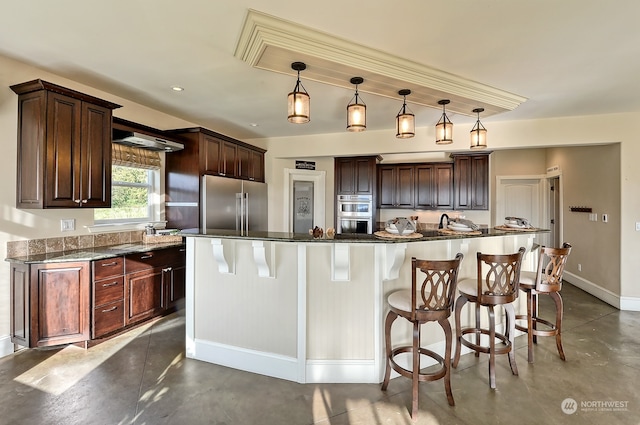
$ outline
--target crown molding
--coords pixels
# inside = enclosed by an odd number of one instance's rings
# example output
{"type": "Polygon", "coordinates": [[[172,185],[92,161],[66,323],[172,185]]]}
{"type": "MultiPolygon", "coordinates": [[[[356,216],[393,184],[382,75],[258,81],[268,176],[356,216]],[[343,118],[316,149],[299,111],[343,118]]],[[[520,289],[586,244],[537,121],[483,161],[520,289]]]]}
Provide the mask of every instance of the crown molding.
{"type": "Polygon", "coordinates": [[[446,110],[466,115],[472,115],[471,110],[478,107],[484,107],[486,116],[514,109],[528,99],[523,97],[403,58],[319,31],[254,10],[249,8],[235,52],[236,57],[257,68],[292,75],[290,65],[292,56],[308,65],[304,78],[350,89],[349,78],[339,78],[348,75],[364,75],[367,82],[367,87],[361,86],[360,91],[397,99],[397,89],[408,88],[412,90],[410,102],[438,109],[437,99],[450,98],[451,103],[446,110]]]}

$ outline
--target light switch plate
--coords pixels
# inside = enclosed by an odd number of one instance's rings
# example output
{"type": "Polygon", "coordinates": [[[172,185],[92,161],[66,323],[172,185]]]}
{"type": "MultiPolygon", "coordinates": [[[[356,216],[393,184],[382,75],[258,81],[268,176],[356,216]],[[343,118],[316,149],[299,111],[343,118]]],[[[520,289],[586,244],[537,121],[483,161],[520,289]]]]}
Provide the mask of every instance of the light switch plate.
{"type": "Polygon", "coordinates": [[[608,221],[608,214],[602,214],[602,221],[605,223],[609,222],[608,221]]]}

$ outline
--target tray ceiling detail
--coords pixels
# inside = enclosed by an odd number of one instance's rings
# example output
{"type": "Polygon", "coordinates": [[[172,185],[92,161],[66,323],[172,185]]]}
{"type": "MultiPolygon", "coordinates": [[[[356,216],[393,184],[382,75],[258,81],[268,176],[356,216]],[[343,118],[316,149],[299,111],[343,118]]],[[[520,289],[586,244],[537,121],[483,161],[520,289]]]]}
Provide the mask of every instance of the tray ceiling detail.
{"type": "Polygon", "coordinates": [[[451,99],[446,111],[472,116],[473,108],[484,107],[483,117],[511,110],[526,101],[524,97],[473,81],[406,59],[257,11],[249,9],[234,55],[256,68],[291,75],[296,75],[291,68],[291,62],[300,61],[307,65],[302,78],[336,86],[351,89],[350,77],[362,76],[366,83],[359,87],[359,91],[390,98],[399,99],[398,90],[406,88],[412,90],[407,102],[439,109],[438,99],[451,99]]]}

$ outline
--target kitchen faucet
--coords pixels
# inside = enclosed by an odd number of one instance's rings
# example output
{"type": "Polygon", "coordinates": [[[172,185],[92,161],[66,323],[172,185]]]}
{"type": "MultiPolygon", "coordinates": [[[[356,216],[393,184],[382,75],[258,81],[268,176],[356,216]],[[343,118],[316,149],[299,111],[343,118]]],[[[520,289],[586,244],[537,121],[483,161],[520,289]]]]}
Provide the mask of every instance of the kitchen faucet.
{"type": "Polygon", "coordinates": [[[447,220],[447,227],[449,223],[449,217],[446,213],[441,215],[438,227],[438,229],[443,229],[443,219],[446,218],[447,220]]]}

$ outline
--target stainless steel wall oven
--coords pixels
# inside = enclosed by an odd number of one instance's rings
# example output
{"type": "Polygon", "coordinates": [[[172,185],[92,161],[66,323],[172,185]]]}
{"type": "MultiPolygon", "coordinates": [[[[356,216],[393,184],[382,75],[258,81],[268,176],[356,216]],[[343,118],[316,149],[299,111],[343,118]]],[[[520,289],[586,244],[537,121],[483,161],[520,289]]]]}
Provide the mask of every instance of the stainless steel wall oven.
{"type": "Polygon", "coordinates": [[[364,233],[369,234],[373,233],[373,208],[372,195],[338,195],[337,200],[337,215],[336,220],[337,224],[336,231],[338,234],[347,233],[364,233]]]}

